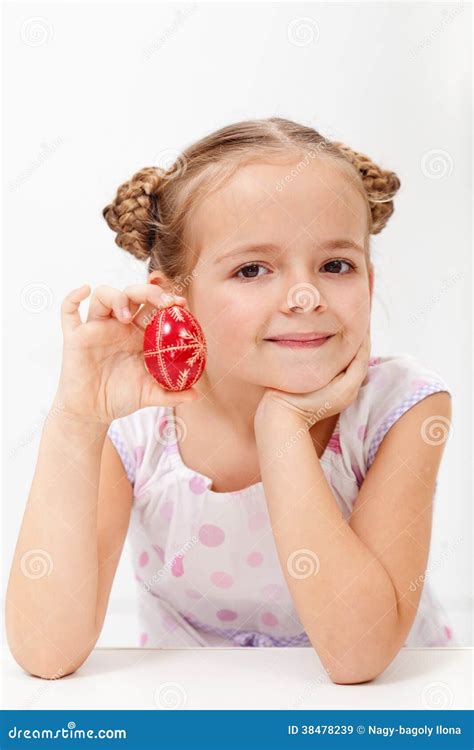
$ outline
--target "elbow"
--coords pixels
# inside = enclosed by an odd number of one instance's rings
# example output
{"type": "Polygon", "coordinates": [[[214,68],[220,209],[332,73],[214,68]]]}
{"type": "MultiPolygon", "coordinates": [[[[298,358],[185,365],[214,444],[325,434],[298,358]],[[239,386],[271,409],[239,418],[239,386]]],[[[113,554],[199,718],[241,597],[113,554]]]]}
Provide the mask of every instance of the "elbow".
{"type": "Polygon", "coordinates": [[[53,661],[50,654],[39,652],[35,654],[30,654],[25,658],[18,657],[12,651],[12,656],[21,669],[31,676],[47,680],[54,680],[59,679],[75,672],[80,667],[80,663],[65,662],[61,664],[57,661],[53,661]]]}
{"type": "Polygon", "coordinates": [[[31,676],[40,678],[46,680],[54,680],[59,679],[75,672],[79,666],[74,666],[70,665],[65,668],[59,667],[61,668],[55,670],[48,665],[19,665],[31,676]]]}
{"type": "Polygon", "coordinates": [[[34,639],[22,640],[10,632],[7,632],[7,640],[11,655],[20,668],[32,676],[48,680],[56,680],[73,673],[82,665],[89,655],[92,649],[90,643],[83,647],[80,651],[76,651],[74,658],[67,658],[62,650],[53,647],[51,643],[45,644],[43,640],[34,639]]]}
{"type": "Polygon", "coordinates": [[[360,684],[370,682],[376,679],[383,670],[381,670],[374,673],[348,673],[342,672],[329,675],[332,682],[339,685],[360,684]]]}
{"type": "Polygon", "coordinates": [[[92,651],[99,636],[97,632],[76,639],[73,644],[71,635],[66,636],[63,631],[46,634],[39,632],[37,628],[34,633],[23,628],[23,622],[11,617],[6,620],[6,633],[8,646],[11,654],[16,663],[29,675],[48,680],[59,679],[75,672],[86,660],[92,651]]]}
{"type": "Polygon", "coordinates": [[[362,662],[349,664],[349,663],[333,665],[332,670],[327,670],[329,676],[332,682],[336,684],[360,684],[374,681],[382,674],[391,662],[391,659],[384,659],[384,662],[375,661],[371,664],[367,662],[362,662]]]}
{"type": "Polygon", "coordinates": [[[374,681],[386,670],[398,653],[403,643],[404,633],[394,635],[385,635],[383,640],[373,641],[364,648],[350,649],[339,659],[333,658],[326,653],[324,658],[319,657],[325,664],[326,670],[332,682],[336,684],[360,684],[374,681]]]}
{"type": "Polygon", "coordinates": [[[331,681],[335,684],[343,685],[368,683],[377,679],[384,671],[390,662],[390,660],[384,660],[383,663],[374,660],[371,664],[368,660],[364,660],[356,660],[341,662],[335,662],[333,659],[331,664],[326,666],[326,671],[331,681]]]}

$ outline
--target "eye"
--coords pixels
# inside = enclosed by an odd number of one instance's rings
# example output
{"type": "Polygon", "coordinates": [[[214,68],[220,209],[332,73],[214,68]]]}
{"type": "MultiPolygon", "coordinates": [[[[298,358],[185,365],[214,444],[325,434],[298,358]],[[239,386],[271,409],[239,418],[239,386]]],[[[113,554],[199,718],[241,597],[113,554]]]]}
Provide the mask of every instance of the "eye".
{"type": "MultiPolygon", "coordinates": [[[[323,268],[327,267],[328,266],[332,266],[334,269],[334,266],[338,267],[341,263],[346,265],[349,266],[350,270],[355,270],[356,267],[351,263],[342,259],[337,259],[330,261],[323,266],[323,268]]],[[[345,275],[350,272],[351,271],[344,273],[337,273],[336,271],[336,275],[345,275]]],[[[334,273],[331,271],[329,271],[329,273],[334,273]]]]}
{"type": "Polygon", "coordinates": [[[253,264],[248,264],[242,267],[236,272],[233,275],[234,277],[242,279],[242,278],[246,279],[257,278],[258,276],[258,270],[255,274],[256,269],[263,268],[266,270],[264,266],[258,263],[251,263],[253,264]],[[240,273],[250,270],[250,275],[239,276],[240,273]]]}

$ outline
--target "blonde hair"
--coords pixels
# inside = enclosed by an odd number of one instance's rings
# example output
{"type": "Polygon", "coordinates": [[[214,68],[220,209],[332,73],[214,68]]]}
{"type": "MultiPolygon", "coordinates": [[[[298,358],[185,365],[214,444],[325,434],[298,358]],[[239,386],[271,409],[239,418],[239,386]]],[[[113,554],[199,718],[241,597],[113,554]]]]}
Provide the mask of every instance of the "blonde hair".
{"type": "Polygon", "coordinates": [[[155,166],[142,168],[118,188],[115,199],[103,209],[103,215],[109,226],[116,234],[115,243],[139,259],[149,261],[148,271],[159,270],[171,281],[178,282],[190,273],[195,259],[188,250],[186,236],[188,221],[199,200],[221,185],[243,164],[293,154],[297,152],[316,158],[330,159],[343,169],[355,187],[365,199],[368,219],[368,234],[377,234],[383,229],[393,212],[393,198],[400,186],[400,180],[394,172],[382,169],[366,156],[337,141],[330,141],[312,128],[283,118],[273,118],[241,121],[222,128],[197,141],[184,150],[168,170],[155,166]]]}

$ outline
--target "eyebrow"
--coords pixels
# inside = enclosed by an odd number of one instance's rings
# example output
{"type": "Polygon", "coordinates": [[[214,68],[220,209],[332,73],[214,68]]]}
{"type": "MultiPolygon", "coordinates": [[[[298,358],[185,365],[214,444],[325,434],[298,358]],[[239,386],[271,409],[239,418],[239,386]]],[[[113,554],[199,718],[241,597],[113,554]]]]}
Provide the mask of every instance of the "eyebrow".
{"type": "MultiPolygon", "coordinates": [[[[282,249],[272,243],[258,243],[256,244],[244,244],[236,247],[215,259],[216,264],[222,262],[230,257],[235,258],[242,255],[257,251],[261,253],[272,254],[282,252],[282,249]]],[[[317,245],[318,249],[327,250],[340,249],[352,249],[360,253],[365,254],[365,249],[360,245],[352,240],[342,238],[340,239],[334,239],[325,241],[317,245]]]]}

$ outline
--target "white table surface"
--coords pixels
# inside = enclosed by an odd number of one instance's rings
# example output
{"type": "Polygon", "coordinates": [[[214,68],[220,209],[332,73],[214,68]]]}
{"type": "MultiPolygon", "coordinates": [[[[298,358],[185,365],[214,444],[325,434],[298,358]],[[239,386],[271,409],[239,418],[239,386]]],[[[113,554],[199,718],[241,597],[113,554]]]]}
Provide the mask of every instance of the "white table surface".
{"type": "Polygon", "coordinates": [[[356,685],[336,685],[329,680],[313,648],[197,648],[167,649],[97,648],[89,655],[85,663],[74,673],[58,680],[45,680],[28,674],[17,664],[8,649],[4,647],[2,661],[3,709],[177,709],[472,709],[473,648],[403,648],[381,676],[372,682],[356,685]]]}

